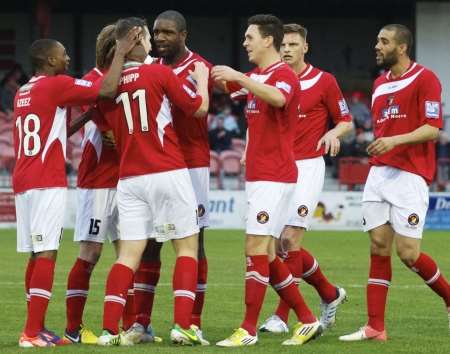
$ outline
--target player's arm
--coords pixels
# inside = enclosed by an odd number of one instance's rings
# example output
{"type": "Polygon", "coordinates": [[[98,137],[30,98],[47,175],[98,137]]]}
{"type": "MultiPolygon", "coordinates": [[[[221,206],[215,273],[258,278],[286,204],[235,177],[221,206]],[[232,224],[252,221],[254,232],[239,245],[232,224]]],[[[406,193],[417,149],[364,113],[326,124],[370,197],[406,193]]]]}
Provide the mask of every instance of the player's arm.
{"type": "Polygon", "coordinates": [[[317,152],[323,144],[325,147],[325,154],[331,153],[330,154],[331,157],[337,156],[340,150],[340,138],[344,136],[353,130],[353,123],[350,121],[341,121],[332,129],[327,132],[319,141],[317,145],[317,152]]]}
{"type": "Polygon", "coordinates": [[[67,132],[67,137],[69,138],[70,137],[83,127],[85,123],[92,119],[92,109],[90,109],[82,114],[69,125],[67,132]]]}
{"type": "Polygon", "coordinates": [[[208,88],[209,74],[209,69],[203,62],[197,61],[194,64],[194,71],[188,71],[197,84],[197,94],[202,97],[202,102],[199,108],[194,114],[195,117],[204,117],[208,113],[209,105],[209,92],[208,88]]]}
{"type": "Polygon", "coordinates": [[[222,82],[234,82],[251,92],[256,96],[270,105],[279,108],[283,107],[286,103],[286,97],[277,87],[255,81],[246,75],[227,66],[215,66],[212,71],[212,76],[215,81],[222,82]]]}
{"type": "Polygon", "coordinates": [[[247,127],[246,134],[246,143],[244,151],[242,156],[240,160],[241,165],[244,166],[246,165],[246,159],[248,146],[249,142],[249,138],[248,129],[247,127]]]}
{"type": "Polygon", "coordinates": [[[437,139],[439,134],[439,128],[426,124],[420,127],[409,133],[388,137],[382,137],[377,139],[368,146],[367,151],[369,155],[374,156],[380,155],[385,153],[400,145],[411,144],[418,144],[437,139]]]}
{"type": "Polygon", "coordinates": [[[114,56],[110,67],[107,74],[103,80],[101,84],[100,89],[98,96],[100,98],[113,98],[116,93],[123,66],[125,59],[126,54],[133,49],[136,43],[138,43],[141,39],[141,33],[142,29],[139,27],[133,27],[124,38],[116,41],[116,48],[114,52],[114,56]]]}

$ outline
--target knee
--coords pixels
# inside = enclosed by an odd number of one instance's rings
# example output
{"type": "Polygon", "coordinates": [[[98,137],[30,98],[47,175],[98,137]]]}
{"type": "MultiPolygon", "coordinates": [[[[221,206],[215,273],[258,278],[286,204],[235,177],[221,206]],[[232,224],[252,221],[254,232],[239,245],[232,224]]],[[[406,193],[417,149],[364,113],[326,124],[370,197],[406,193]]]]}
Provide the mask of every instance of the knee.
{"type": "Polygon", "coordinates": [[[412,267],[415,263],[419,256],[418,252],[413,248],[405,247],[401,248],[397,248],[397,254],[401,261],[408,267],[412,267]]]}
{"type": "Polygon", "coordinates": [[[96,264],[99,260],[101,255],[102,249],[102,244],[98,243],[100,244],[90,243],[92,244],[82,246],[80,250],[80,258],[92,264],[96,264]]]}
{"type": "Polygon", "coordinates": [[[281,238],[281,244],[282,250],[286,251],[290,251],[299,250],[300,248],[300,241],[302,233],[304,229],[302,227],[292,226],[287,226],[284,231],[281,238]]]}
{"type": "Polygon", "coordinates": [[[390,255],[390,251],[391,245],[387,240],[381,237],[371,237],[371,254],[374,255],[378,255],[382,256],[386,255],[390,255]]]}

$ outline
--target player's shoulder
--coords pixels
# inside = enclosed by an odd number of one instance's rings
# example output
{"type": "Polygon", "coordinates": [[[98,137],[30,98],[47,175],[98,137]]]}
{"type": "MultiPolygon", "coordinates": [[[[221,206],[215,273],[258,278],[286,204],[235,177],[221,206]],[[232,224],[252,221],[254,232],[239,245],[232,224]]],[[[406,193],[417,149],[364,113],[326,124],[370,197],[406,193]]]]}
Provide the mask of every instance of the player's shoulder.
{"type": "Polygon", "coordinates": [[[95,81],[104,76],[104,72],[99,69],[96,67],[94,67],[85,74],[82,78],[83,80],[90,81],[95,81]]]}
{"type": "Polygon", "coordinates": [[[434,72],[434,71],[429,68],[419,64],[415,64],[417,65],[417,72],[421,71],[419,76],[420,80],[428,82],[431,80],[440,82],[439,78],[438,77],[434,72]]]}
{"type": "Polygon", "coordinates": [[[161,74],[163,75],[168,73],[172,71],[169,67],[163,64],[158,62],[155,62],[150,65],[146,65],[146,64],[140,66],[139,69],[140,72],[157,74],[161,74]]]}
{"type": "Polygon", "coordinates": [[[296,81],[297,81],[297,76],[293,69],[287,64],[283,62],[279,62],[281,63],[276,64],[266,72],[269,74],[272,74],[274,77],[283,75],[281,76],[292,78],[296,81]]]}
{"type": "Polygon", "coordinates": [[[192,52],[193,56],[191,57],[196,60],[194,61],[199,61],[204,63],[207,67],[212,68],[213,66],[213,64],[211,63],[199,54],[195,52],[192,52]]]}

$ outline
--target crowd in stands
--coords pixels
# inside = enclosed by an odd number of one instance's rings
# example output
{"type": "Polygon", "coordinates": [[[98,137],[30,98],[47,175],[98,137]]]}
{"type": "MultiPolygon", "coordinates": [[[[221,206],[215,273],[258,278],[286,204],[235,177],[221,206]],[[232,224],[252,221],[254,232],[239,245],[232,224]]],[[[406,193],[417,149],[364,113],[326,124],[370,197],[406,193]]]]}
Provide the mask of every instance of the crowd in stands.
{"type": "MultiPolygon", "coordinates": [[[[244,113],[244,102],[231,100],[227,94],[215,92],[213,96],[211,109],[208,117],[209,137],[211,152],[211,174],[216,177],[216,188],[223,188],[223,179],[227,176],[238,176],[238,189],[243,185],[243,169],[239,162],[245,149],[246,123],[244,113]]],[[[341,150],[338,158],[331,159],[327,157],[326,161],[330,171],[330,176],[336,179],[341,179],[340,166],[342,162],[357,161],[363,164],[367,164],[367,155],[366,148],[373,138],[369,96],[359,91],[355,91],[345,95],[354,120],[355,130],[342,139],[341,150]],[[350,158],[360,158],[355,160],[350,158]]],[[[14,126],[13,113],[13,104],[15,93],[20,86],[27,82],[28,78],[21,66],[17,63],[10,71],[6,72],[0,82],[0,178],[10,175],[14,166],[13,130],[14,126]]],[[[450,141],[446,132],[442,130],[437,146],[438,171],[436,181],[436,189],[445,190],[449,188],[448,182],[450,178],[450,141]]],[[[67,169],[73,186],[76,179],[76,172],[81,156],[81,133],[76,133],[68,142],[67,158],[68,157],[67,169]]]]}

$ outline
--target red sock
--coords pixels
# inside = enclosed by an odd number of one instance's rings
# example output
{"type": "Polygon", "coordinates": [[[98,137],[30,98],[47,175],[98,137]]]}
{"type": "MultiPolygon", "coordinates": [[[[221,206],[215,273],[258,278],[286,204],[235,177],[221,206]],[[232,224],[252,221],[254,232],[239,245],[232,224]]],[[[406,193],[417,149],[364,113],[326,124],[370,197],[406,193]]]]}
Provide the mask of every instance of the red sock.
{"type": "Polygon", "coordinates": [[[67,319],[66,330],[70,333],[76,331],[78,331],[82,322],[82,318],[85,305],[87,298],[89,288],[89,284],[92,271],[95,265],[78,257],[70,272],[68,278],[66,296],[66,315],[67,319]]]}
{"type": "Polygon", "coordinates": [[[312,313],[306,304],[286,264],[285,265],[277,256],[269,265],[270,277],[270,283],[280,296],[295,312],[299,320],[303,323],[312,323],[318,320],[316,318],[312,313]]]}
{"type": "Polygon", "coordinates": [[[448,283],[444,276],[441,274],[439,269],[437,265],[431,257],[424,253],[421,253],[419,257],[411,268],[415,272],[419,275],[432,290],[437,294],[444,299],[447,307],[450,307],[450,288],[448,283]]]}
{"type": "Polygon", "coordinates": [[[380,331],[384,331],[384,319],[387,296],[390,283],[392,277],[391,258],[390,256],[383,256],[371,255],[371,259],[368,283],[367,288],[367,294],[368,324],[370,326],[376,330],[380,331]]]}
{"type": "Polygon", "coordinates": [[[29,291],[30,297],[30,301],[27,321],[25,327],[25,334],[30,337],[35,337],[44,327],[46,313],[51,294],[54,275],[55,261],[47,258],[42,258],[40,257],[36,259],[33,273],[30,280],[30,287],[29,291]]]}
{"type": "Polygon", "coordinates": [[[328,280],[323,274],[317,261],[306,249],[302,248],[301,252],[301,256],[303,263],[303,273],[302,277],[306,282],[314,287],[323,301],[329,303],[336,299],[337,295],[336,287],[328,281],[328,280]]]}
{"type": "Polygon", "coordinates": [[[151,316],[153,305],[155,292],[160,276],[161,261],[142,261],[134,277],[134,284],[136,316],[136,321],[147,328],[151,321],[151,316]]]}
{"type": "MultiPolygon", "coordinates": [[[[303,271],[303,263],[301,257],[301,251],[289,251],[285,259],[284,258],[284,263],[288,268],[293,277],[295,285],[298,285],[302,277],[303,271]]],[[[288,322],[288,318],[291,307],[284,301],[280,297],[279,304],[276,310],[275,314],[279,317],[286,323],[288,322]]]]}
{"type": "Polygon", "coordinates": [[[28,262],[25,274],[25,288],[27,307],[27,312],[29,309],[30,296],[29,292],[31,279],[33,272],[35,264],[35,260],[34,258],[30,258],[28,262]]]}
{"type": "Polygon", "coordinates": [[[119,322],[123,312],[127,297],[129,288],[133,278],[133,272],[131,268],[119,263],[115,263],[112,267],[107,278],[104,303],[103,322],[103,329],[107,330],[112,334],[119,334],[119,322]]]}
{"type": "Polygon", "coordinates": [[[134,288],[134,281],[132,280],[129,286],[129,288],[127,292],[127,297],[122,316],[122,329],[125,331],[129,329],[136,321],[135,299],[134,288]]]}
{"type": "Polygon", "coordinates": [[[191,257],[182,256],[177,258],[173,275],[174,306],[174,322],[184,329],[188,329],[192,323],[191,322],[193,307],[195,299],[195,293],[197,281],[198,267],[197,260],[191,257]]]}
{"type": "Polygon", "coordinates": [[[196,294],[192,316],[192,323],[200,328],[201,328],[201,316],[203,308],[207,283],[208,263],[206,257],[198,260],[198,276],[197,283],[196,294]]]}
{"type": "Polygon", "coordinates": [[[267,255],[260,255],[256,256],[247,256],[247,265],[245,279],[245,299],[246,309],[244,321],[242,322],[241,327],[249,332],[250,335],[255,336],[256,334],[256,327],[260,311],[263,304],[267,286],[269,281],[269,264],[267,255]]]}

